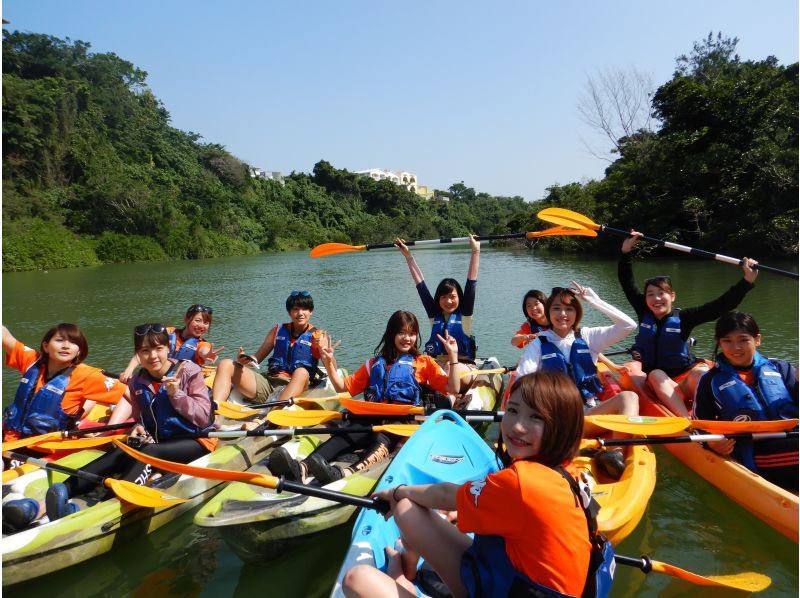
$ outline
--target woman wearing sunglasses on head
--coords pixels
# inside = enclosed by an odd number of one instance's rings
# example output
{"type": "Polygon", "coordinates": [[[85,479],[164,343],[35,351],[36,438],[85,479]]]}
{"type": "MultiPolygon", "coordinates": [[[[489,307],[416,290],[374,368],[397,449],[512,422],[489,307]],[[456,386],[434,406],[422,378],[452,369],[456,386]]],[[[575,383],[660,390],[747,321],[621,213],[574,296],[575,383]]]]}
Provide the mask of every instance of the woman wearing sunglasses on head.
{"type": "Polygon", "coordinates": [[[233,385],[247,399],[257,403],[266,403],[271,395],[278,389],[282,389],[277,400],[287,399],[300,395],[316,377],[320,350],[319,340],[323,332],[311,325],[310,321],[314,308],[314,303],[309,291],[291,291],[285,305],[291,322],[276,325],[269,331],[254,355],[248,355],[241,346],[236,360],[223,359],[218,366],[212,390],[213,399],[219,403],[227,398],[233,385]],[[259,364],[271,353],[267,370],[264,374],[257,371],[259,364]]]}
{"type": "Polygon", "coordinates": [[[636,285],[633,273],[631,252],[643,234],[632,230],[631,235],[623,242],[618,267],[619,280],[627,298],[637,315],[639,328],[632,351],[633,361],[625,364],[627,372],[620,381],[627,387],[639,390],[647,387],[676,415],[689,417],[687,402],[693,398],[699,380],[709,368],[708,364],[691,353],[689,340],[692,330],[700,324],[714,321],[740,304],[747,292],[753,288],[758,272],[755,268],[757,262],[745,257],[742,261],[743,278],[716,299],[700,306],[680,309],[673,306],[676,297],[669,276],[658,276],[646,279],[643,292],[636,285]]]}
{"type": "MultiPolygon", "coordinates": [[[[166,327],[169,338],[169,356],[178,360],[190,360],[202,366],[206,363],[214,363],[224,347],[214,348],[213,344],[202,337],[209,332],[212,321],[213,309],[201,304],[193,304],[187,310],[184,317],[184,328],[166,327]]],[[[134,371],[140,365],[135,354],[120,377],[121,382],[127,383],[134,371]]]]}

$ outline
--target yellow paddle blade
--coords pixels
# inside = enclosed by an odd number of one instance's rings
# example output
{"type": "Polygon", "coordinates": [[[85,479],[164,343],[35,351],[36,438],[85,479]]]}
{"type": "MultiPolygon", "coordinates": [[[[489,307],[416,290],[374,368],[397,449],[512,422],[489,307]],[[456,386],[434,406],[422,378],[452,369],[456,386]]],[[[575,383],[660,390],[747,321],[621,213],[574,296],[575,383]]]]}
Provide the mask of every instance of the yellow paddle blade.
{"type": "Polygon", "coordinates": [[[307,411],[274,410],[267,415],[267,420],[276,425],[292,427],[298,427],[313,426],[319,424],[342,419],[342,415],[340,412],[319,410],[307,411]]]}
{"type": "Polygon", "coordinates": [[[343,399],[350,399],[351,395],[346,392],[333,395],[320,397],[302,396],[294,397],[294,402],[301,405],[306,404],[323,405],[333,400],[340,401],[343,399]]]}
{"type": "Polygon", "coordinates": [[[207,468],[172,462],[147,455],[135,450],[121,442],[115,441],[116,446],[136,459],[149,464],[157,468],[165,471],[207,479],[227,481],[238,481],[274,489],[278,483],[278,478],[264,474],[242,471],[207,468]]]}
{"type": "Polygon", "coordinates": [[[390,424],[386,425],[373,426],[374,432],[384,432],[395,435],[409,437],[419,429],[420,425],[408,424],[390,424]]]}
{"type": "Polygon", "coordinates": [[[785,420],[751,421],[728,421],[706,420],[692,420],[691,424],[693,428],[701,429],[705,432],[712,434],[758,433],[764,433],[790,431],[795,428],[800,420],[796,419],[789,419],[785,420]]]}
{"type": "Polygon", "coordinates": [[[366,250],[366,245],[355,246],[341,243],[326,243],[317,246],[310,251],[309,255],[313,258],[318,258],[341,253],[354,252],[362,251],[366,250]]]}
{"type": "Polygon", "coordinates": [[[563,226],[558,226],[540,231],[529,232],[526,236],[528,238],[536,238],[546,236],[581,236],[596,237],[597,233],[593,230],[582,228],[578,229],[574,228],[570,228],[563,226]]]}
{"type": "Polygon", "coordinates": [[[260,414],[259,413],[258,409],[223,401],[218,404],[217,413],[231,419],[242,419],[260,414]]]}
{"type": "MultiPolygon", "coordinates": [[[[190,499],[175,497],[164,493],[160,490],[154,488],[143,486],[130,482],[111,478],[107,478],[104,482],[106,486],[112,489],[118,498],[127,502],[143,507],[155,507],[170,506],[186,502],[190,499]]],[[[114,441],[118,446],[122,444],[118,441],[114,441]]]]}
{"type": "Polygon", "coordinates": [[[39,467],[32,464],[26,463],[17,467],[5,470],[2,473],[2,483],[5,484],[14,480],[26,474],[39,469],[39,467]]]}
{"type": "Polygon", "coordinates": [[[503,367],[501,368],[490,369],[480,370],[469,370],[461,374],[460,378],[463,378],[472,375],[483,375],[504,374],[510,371],[515,368],[507,368],[503,367]]]}
{"type": "Polygon", "coordinates": [[[725,587],[750,592],[757,592],[766,589],[771,583],[771,578],[759,573],[747,572],[731,575],[717,575],[704,577],[669,564],[653,560],[651,561],[653,570],[662,573],[699,585],[725,587]]]}
{"type": "Polygon", "coordinates": [[[576,212],[560,208],[547,208],[537,213],[537,217],[545,221],[569,228],[578,229],[582,228],[596,231],[600,229],[600,225],[594,223],[591,219],[576,212]]]}
{"type": "Polygon", "coordinates": [[[124,434],[118,434],[116,435],[73,439],[57,440],[49,441],[36,444],[34,448],[39,448],[49,450],[80,450],[102,446],[110,443],[116,439],[123,439],[127,436],[124,434]]]}
{"type": "MultiPolygon", "coordinates": [[[[415,414],[423,414],[425,410],[421,407],[416,407],[409,405],[402,405],[386,403],[379,403],[355,400],[353,399],[341,399],[340,401],[343,407],[355,414],[362,415],[373,415],[380,416],[385,415],[389,416],[415,414]]],[[[477,373],[475,369],[469,373],[477,373]]]]}
{"type": "Polygon", "coordinates": [[[610,430],[624,433],[644,435],[666,435],[682,431],[689,427],[692,421],[681,417],[659,417],[612,415],[596,415],[592,416],[585,416],[585,421],[600,427],[610,430]]]}
{"type": "Polygon", "coordinates": [[[212,371],[210,374],[205,376],[204,381],[205,385],[210,389],[213,388],[214,380],[215,382],[216,371],[212,371]]]}
{"type": "Polygon", "coordinates": [[[35,445],[39,443],[62,438],[61,432],[53,432],[44,434],[10,441],[2,442],[2,451],[12,451],[19,448],[35,445]]]}

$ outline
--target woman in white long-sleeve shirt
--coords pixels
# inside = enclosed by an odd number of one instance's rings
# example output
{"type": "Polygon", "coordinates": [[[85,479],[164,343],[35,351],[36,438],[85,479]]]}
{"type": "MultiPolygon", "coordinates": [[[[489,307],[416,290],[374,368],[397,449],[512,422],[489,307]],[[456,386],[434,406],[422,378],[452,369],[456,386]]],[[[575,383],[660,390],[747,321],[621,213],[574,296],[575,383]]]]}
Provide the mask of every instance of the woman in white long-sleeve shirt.
{"type": "MultiPolygon", "coordinates": [[[[545,305],[545,311],[552,329],[540,332],[538,338],[526,346],[516,371],[518,377],[541,369],[561,371],[570,375],[583,396],[585,413],[589,415],[612,414],[638,415],[638,396],[632,391],[623,391],[606,399],[602,383],[597,375],[598,354],[627,336],[637,328],[636,322],[621,311],[601,300],[593,290],[572,281],[573,288],[554,287],[545,305]],[[583,299],[588,305],[608,316],[613,323],[609,326],[579,328],[583,312],[579,299],[583,299]]],[[[584,438],[602,433],[602,429],[587,422],[584,425],[584,438]]],[[[621,453],[613,456],[621,461],[621,453]]]]}

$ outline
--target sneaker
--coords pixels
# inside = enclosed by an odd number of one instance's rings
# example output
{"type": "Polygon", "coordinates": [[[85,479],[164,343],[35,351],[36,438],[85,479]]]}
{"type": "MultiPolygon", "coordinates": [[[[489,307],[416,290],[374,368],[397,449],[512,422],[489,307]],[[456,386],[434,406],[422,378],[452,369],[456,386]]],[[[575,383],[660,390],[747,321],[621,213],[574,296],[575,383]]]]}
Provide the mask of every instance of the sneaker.
{"type": "Polygon", "coordinates": [[[343,477],[343,472],[339,467],[332,465],[319,455],[312,453],[306,460],[308,468],[309,474],[315,478],[321,485],[326,485],[343,477]]]}
{"type": "Polygon", "coordinates": [[[2,530],[4,534],[9,534],[18,532],[28,527],[37,517],[39,510],[39,502],[30,498],[24,498],[6,502],[2,507],[2,530]]]}
{"type": "Polygon", "coordinates": [[[55,483],[46,491],[45,502],[47,517],[52,521],[59,519],[72,514],[78,511],[79,507],[73,503],[69,503],[69,497],[67,488],[64,483],[55,483]]]}
{"type": "Polygon", "coordinates": [[[625,468],[625,461],[622,452],[617,450],[609,450],[601,453],[595,457],[595,462],[601,471],[602,471],[611,478],[618,481],[621,478],[625,468]]]}
{"type": "Polygon", "coordinates": [[[302,473],[300,463],[292,458],[288,451],[283,447],[278,447],[271,453],[268,464],[268,467],[271,473],[276,476],[284,476],[285,479],[293,481],[302,481],[302,473]]]}

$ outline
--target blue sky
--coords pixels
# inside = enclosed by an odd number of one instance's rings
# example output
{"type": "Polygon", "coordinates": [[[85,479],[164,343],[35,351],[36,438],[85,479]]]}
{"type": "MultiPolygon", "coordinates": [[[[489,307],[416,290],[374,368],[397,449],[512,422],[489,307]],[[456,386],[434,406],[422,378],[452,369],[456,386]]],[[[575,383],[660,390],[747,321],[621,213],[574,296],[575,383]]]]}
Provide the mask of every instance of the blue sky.
{"type": "Polygon", "coordinates": [[[354,170],[376,167],[417,172],[421,184],[443,189],[458,181],[495,195],[521,195],[530,201],[544,197],[546,186],[602,177],[606,162],[592,156],[582,140],[593,140],[593,132],[582,122],[576,106],[588,78],[608,68],[635,69],[649,74],[657,86],[671,79],[677,58],[712,31],[739,38],[738,52],[743,59],[759,60],[774,54],[783,65],[798,61],[798,4],[796,0],[676,0],[666,3],[626,0],[545,2],[541,1],[474,2],[469,0],[386,2],[312,0],[291,2],[148,0],[117,2],[105,0],[5,0],[2,16],[12,22],[9,28],[89,41],[96,52],[112,51],[148,72],[148,83],[167,108],[176,127],[201,134],[206,142],[220,143],[248,163],[270,170],[310,172],[317,160],[326,159],[336,167],[354,170]]]}

